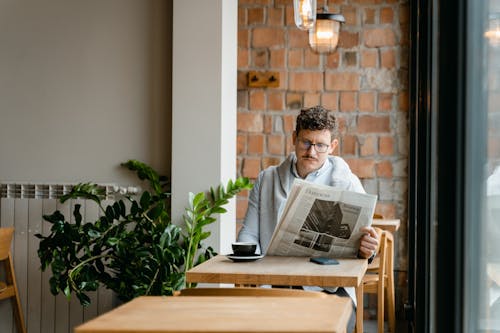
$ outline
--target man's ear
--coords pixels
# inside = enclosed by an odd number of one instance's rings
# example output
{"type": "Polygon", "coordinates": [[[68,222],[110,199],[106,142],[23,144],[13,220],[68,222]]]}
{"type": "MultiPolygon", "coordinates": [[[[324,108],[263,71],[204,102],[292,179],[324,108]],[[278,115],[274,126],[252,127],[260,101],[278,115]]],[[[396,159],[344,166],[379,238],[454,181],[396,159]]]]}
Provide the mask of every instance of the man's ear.
{"type": "Polygon", "coordinates": [[[292,142],[295,147],[296,144],[297,136],[296,131],[293,131],[292,136],[292,142]]]}
{"type": "Polygon", "coordinates": [[[335,150],[339,143],[338,139],[334,139],[334,141],[333,139],[330,145],[329,152],[330,156],[335,150]]]}

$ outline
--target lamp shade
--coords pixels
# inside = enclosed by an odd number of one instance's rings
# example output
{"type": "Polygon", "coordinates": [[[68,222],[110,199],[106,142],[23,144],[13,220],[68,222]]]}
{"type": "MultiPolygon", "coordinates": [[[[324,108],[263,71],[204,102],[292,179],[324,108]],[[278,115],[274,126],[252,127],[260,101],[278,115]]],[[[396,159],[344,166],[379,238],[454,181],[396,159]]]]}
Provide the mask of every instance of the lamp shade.
{"type": "Polygon", "coordinates": [[[321,53],[329,53],[334,51],[337,46],[339,38],[340,24],[345,22],[344,16],[340,14],[318,13],[316,17],[316,23],[313,28],[309,32],[309,43],[314,52],[321,53]]]}
{"type": "Polygon", "coordinates": [[[294,8],[294,20],[297,27],[302,30],[307,30],[312,29],[314,25],[316,20],[316,16],[317,8],[316,10],[317,0],[293,0],[294,8]]]}

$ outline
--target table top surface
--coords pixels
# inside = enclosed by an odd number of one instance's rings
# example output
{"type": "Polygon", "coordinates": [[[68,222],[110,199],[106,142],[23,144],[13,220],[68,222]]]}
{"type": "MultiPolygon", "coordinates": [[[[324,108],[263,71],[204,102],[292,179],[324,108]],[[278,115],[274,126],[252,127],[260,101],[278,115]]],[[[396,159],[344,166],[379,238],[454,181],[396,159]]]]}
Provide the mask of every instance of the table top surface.
{"type": "Polygon", "coordinates": [[[298,332],[344,332],[345,328],[352,309],[349,299],[332,295],[325,298],[267,297],[253,297],[247,296],[227,297],[212,296],[208,297],[192,296],[147,296],[139,297],[111,311],[89,321],[77,327],[74,333],[89,333],[174,332],[298,332]]]}
{"type": "Polygon", "coordinates": [[[309,262],[309,257],[295,257],[265,256],[260,260],[249,262],[234,262],[223,255],[219,255],[187,271],[186,276],[186,282],[209,283],[228,283],[254,285],[321,286],[340,286],[344,287],[353,286],[358,286],[361,282],[367,268],[367,259],[338,259],[339,265],[321,265],[309,262]]]}

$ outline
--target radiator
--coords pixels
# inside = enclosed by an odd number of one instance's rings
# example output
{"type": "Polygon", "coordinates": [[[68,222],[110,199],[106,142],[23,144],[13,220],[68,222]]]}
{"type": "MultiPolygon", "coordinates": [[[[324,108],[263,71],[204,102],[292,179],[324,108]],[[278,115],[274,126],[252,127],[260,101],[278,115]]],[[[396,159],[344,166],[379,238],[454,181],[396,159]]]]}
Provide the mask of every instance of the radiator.
{"type": "MultiPolygon", "coordinates": [[[[112,292],[103,288],[91,294],[92,304],[86,308],[82,307],[74,295],[69,303],[62,293],[56,297],[50,293],[49,280],[49,273],[40,271],[40,263],[37,253],[39,241],[34,235],[38,233],[49,235],[51,224],[44,221],[42,215],[52,214],[56,209],[61,211],[67,219],[73,218],[72,213],[74,205],[78,203],[82,206],[81,211],[84,221],[95,221],[100,215],[97,204],[89,200],[69,200],[62,205],[58,200],[60,196],[69,192],[73,185],[69,184],[10,184],[0,184],[0,227],[14,227],[15,231],[12,251],[16,276],[27,329],[29,333],[66,333],[73,332],[74,327],[116,306],[117,301],[112,292]]],[[[16,333],[12,315],[11,301],[0,301],[0,333],[16,333]]],[[[105,204],[112,202],[117,191],[124,192],[137,192],[136,187],[120,188],[113,185],[102,185],[106,193],[106,199],[105,204]]],[[[0,279],[4,276],[4,272],[0,270],[0,279]]]]}

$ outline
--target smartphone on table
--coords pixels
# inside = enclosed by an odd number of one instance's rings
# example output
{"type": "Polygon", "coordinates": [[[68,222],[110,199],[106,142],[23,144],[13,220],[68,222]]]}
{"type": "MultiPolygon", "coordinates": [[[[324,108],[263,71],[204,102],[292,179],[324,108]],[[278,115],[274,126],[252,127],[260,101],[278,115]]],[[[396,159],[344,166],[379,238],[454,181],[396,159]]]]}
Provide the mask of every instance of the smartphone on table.
{"type": "Polygon", "coordinates": [[[338,260],[334,259],[335,258],[319,257],[311,257],[310,260],[312,262],[323,265],[335,265],[339,264],[338,260]]]}

